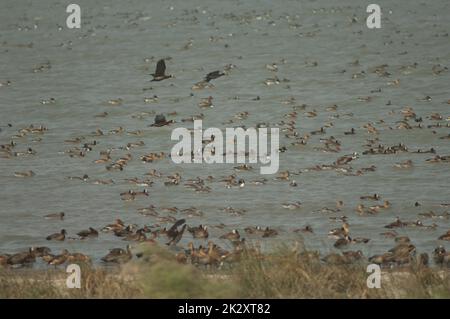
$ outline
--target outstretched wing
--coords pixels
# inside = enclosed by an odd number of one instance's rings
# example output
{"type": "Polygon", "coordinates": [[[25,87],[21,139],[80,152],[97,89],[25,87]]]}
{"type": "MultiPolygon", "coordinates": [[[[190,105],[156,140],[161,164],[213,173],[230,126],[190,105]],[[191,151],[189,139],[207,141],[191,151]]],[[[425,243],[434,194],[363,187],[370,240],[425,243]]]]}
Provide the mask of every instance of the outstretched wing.
{"type": "Polygon", "coordinates": [[[167,235],[170,237],[172,237],[176,236],[176,231],[179,226],[185,223],[185,219],[181,219],[177,221],[176,221],[172,227],[167,231],[167,235]]]}
{"type": "Polygon", "coordinates": [[[218,71],[214,71],[209,73],[205,76],[205,81],[209,82],[209,81],[217,78],[224,75],[224,73],[220,71],[216,70],[218,71]]]}
{"type": "Polygon", "coordinates": [[[185,230],[187,225],[185,224],[184,224],[180,231],[166,244],[169,245],[174,245],[178,243],[181,239],[185,230]]]}
{"type": "Polygon", "coordinates": [[[164,76],[165,74],[166,67],[164,59],[162,59],[158,61],[157,64],[154,76],[156,77],[160,76],[164,76]]]}

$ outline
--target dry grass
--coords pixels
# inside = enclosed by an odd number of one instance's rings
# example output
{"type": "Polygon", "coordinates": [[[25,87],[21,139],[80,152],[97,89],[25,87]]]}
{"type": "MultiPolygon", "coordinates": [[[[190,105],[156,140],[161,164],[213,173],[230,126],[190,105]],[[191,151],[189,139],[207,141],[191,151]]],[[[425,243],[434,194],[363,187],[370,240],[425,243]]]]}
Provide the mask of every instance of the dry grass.
{"type": "Polygon", "coordinates": [[[235,266],[231,273],[237,278],[244,296],[254,298],[450,298],[450,271],[421,267],[398,270],[382,271],[381,289],[371,289],[367,287],[367,280],[366,263],[346,265],[328,265],[321,262],[317,254],[313,252],[296,252],[286,247],[278,248],[275,253],[265,255],[261,258],[250,255],[245,256],[240,263],[235,266]]]}
{"type": "Polygon", "coordinates": [[[314,253],[299,253],[285,247],[279,248],[273,253],[262,256],[244,254],[239,262],[218,270],[200,269],[191,265],[183,265],[178,263],[169,251],[156,247],[145,252],[144,257],[117,268],[109,270],[82,265],[82,289],[68,289],[65,285],[67,274],[62,270],[45,271],[41,270],[28,271],[0,269],[0,298],[450,298],[450,280],[449,271],[423,267],[399,271],[383,272],[381,289],[369,289],[366,284],[367,276],[365,265],[359,264],[340,266],[324,265],[314,253]]]}
{"type": "Polygon", "coordinates": [[[42,270],[31,271],[13,270],[0,270],[0,298],[132,298],[143,293],[134,282],[119,275],[118,271],[109,271],[99,268],[93,268],[87,265],[81,265],[82,284],[80,289],[68,289],[66,286],[66,281],[68,274],[61,270],[52,270],[48,271],[42,270]]]}

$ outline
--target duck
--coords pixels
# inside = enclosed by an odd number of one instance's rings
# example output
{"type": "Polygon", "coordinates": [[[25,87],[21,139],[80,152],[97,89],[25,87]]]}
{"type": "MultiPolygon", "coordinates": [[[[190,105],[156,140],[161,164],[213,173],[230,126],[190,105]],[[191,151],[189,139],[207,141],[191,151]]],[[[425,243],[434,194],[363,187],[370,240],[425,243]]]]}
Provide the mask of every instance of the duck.
{"type": "Polygon", "coordinates": [[[208,266],[216,265],[217,266],[226,255],[227,254],[222,254],[222,251],[213,242],[209,241],[208,244],[206,251],[202,249],[199,248],[196,258],[196,262],[203,265],[208,266]]]}
{"type": "Polygon", "coordinates": [[[352,130],[344,132],[345,135],[354,135],[355,133],[355,129],[353,128],[350,129],[352,130]]]}
{"type": "Polygon", "coordinates": [[[263,238],[274,237],[278,235],[278,232],[276,230],[272,229],[271,229],[268,227],[266,227],[262,236],[263,238]]]}
{"type": "Polygon", "coordinates": [[[149,195],[149,193],[147,189],[145,189],[142,191],[134,192],[135,197],[136,196],[141,196],[139,195],[146,196],[148,197],[149,195]]]}
{"type": "Polygon", "coordinates": [[[108,263],[118,263],[120,264],[125,263],[132,259],[131,245],[127,245],[126,250],[125,250],[121,248],[117,248],[111,249],[109,253],[105,256],[101,258],[102,261],[108,263]]]}
{"type": "Polygon", "coordinates": [[[144,103],[151,103],[158,102],[158,97],[157,95],[153,95],[153,97],[144,97],[144,103]]]}
{"type": "Polygon", "coordinates": [[[441,240],[450,241],[450,230],[448,231],[444,234],[439,237],[438,239],[441,240]]]}
{"type": "Polygon", "coordinates": [[[352,243],[352,239],[348,235],[344,235],[344,237],[342,237],[336,240],[335,244],[334,242],[334,247],[336,248],[340,248],[349,244],[352,243]]]}
{"type": "Polygon", "coordinates": [[[110,224],[102,228],[103,233],[104,232],[108,232],[118,230],[125,228],[125,226],[124,222],[120,219],[116,219],[114,223],[112,224],[110,224]]]}
{"type": "Polygon", "coordinates": [[[241,238],[240,240],[235,240],[231,242],[233,246],[234,250],[234,252],[242,251],[245,250],[250,251],[250,249],[248,249],[246,245],[246,241],[245,238],[241,238]]]}
{"type": "Polygon", "coordinates": [[[107,101],[107,104],[112,105],[119,106],[117,105],[122,105],[123,101],[123,99],[119,98],[115,99],[111,99],[107,101]]]}
{"type": "Polygon", "coordinates": [[[235,187],[241,188],[245,187],[245,180],[241,178],[242,179],[236,180],[234,179],[226,183],[225,187],[229,189],[235,187]]]}
{"type": "Polygon", "coordinates": [[[362,243],[364,244],[369,242],[370,240],[370,239],[362,237],[355,237],[357,238],[352,238],[351,242],[356,244],[360,244],[362,243]]]}
{"type": "Polygon", "coordinates": [[[89,176],[86,174],[84,174],[84,175],[80,177],[81,176],[72,176],[68,177],[68,179],[73,180],[80,180],[84,182],[88,181],[89,180],[89,176]]]}
{"type": "Polygon", "coordinates": [[[169,239],[169,241],[166,245],[174,245],[178,243],[181,239],[184,232],[186,228],[185,219],[181,219],[179,220],[178,220],[167,230],[166,235],[169,239]],[[183,225],[183,227],[179,231],[178,228],[180,226],[183,225]]]}
{"type": "Polygon", "coordinates": [[[218,238],[223,239],[234,240],[238,240],[240,239],[240,235],[238,231],[239,230],[233,229],[232,231],[223,235],[218,238]]]}
{"type": "Polygon", "coordinates": [[[282,171],[284,172],[280,172],[276,178],[278,180],[287,180],[285,181],[289,180],[290,174],[290,172],[288,171],[282,171]]]}
{"type": "Polygon", "coordinates": [[[31,251],[35,256],[36,257],[42,257],[51,253],[51,249],[47,247],[31,247],[31,251]]]}
{"type": "Polygon", "coordinates": [[[273,77],[275,78],[269,78],[264,81],[264,84],[267,86],[275,85],[280,84],[280,81],[278,77],[273,77]]]}
{"type": "Polygon", "coordinates": [[[154,119],[154,123],[149,126],[154,127],[161,127],[175,122],[172,120],[167,121],[165,116],[162,114],[157,114],[154,119]]]}
{"type": "Polygon", "coordinates": [[[175,207],[161,207],[161,210],[164,212],[173,213],[177,213],[179,211],[178,207],[174,206],[175,207]]]}
{"type": "Polygon", "coordinates": [[[329,217],[329,220],[335,222],[339,222],[337,221],[343,222],[347,222],[348,218],[347,216],[343,215],[341,216],[333,216],[329,217]]]}
{"type": "Polygon", "coordinates": [[[56,103],[56,99],[52,97],[49,99],[45,99],[41,100],[41,102],[40,103],[44,105],[51,104],[52,104],[56,103]]]}
{"type": "Polygon", "coordinates": [[[208,241],[208,253],[211,258],[216,261],[219,262],[228,256],[231,253],[228,251],[223,249],[216,244],[215,245],[212,241],[208,241]]]}
{"type": "Polygon", "coordinates": [[[266,69],[273,72],[277,72],[278,70],[278,65],[275,63],[270,63],[272,64],[267,64],[265,65],[266,69]]]}
{"type": "Polygon", "coordinates": [[[131,233],[125,236],[126,237],[122,240],[131,241],[143,241],[147,240],[145,233],[143,229],[140,229],[135,232],[137,233],[131,233]]]}
{"type": "Polygon", "coordinates": [[[9,86],[13,83],[9,80],[2,82],[0,82],[0,87],[7,86],[9,86]]]}
{"type": "Polygon", "coordinates": [[[314,234],[314,232],[312,226],[308,225],[307,225],[304,227],[299,229],[295,229],[294,232],[298,232],[307,233],[314,234]]]}
{"type": "Polygon", "coordinates": [[[67,233],[65,229],[63,229],[59,232],[61,233],[55,233],[50,235],[46,237],[46,240],[51,240],[64,241],[67,233]]]}
{"type": "Polygon", "coordinates": [[[401,265],[410,264],[412,260],[413,261],[415,253],[415,246],[410,244],[401,244],[388,251],[393,254],[392,258],[392,262],[393,262],[397,265],[401,265]]]}
{"type": "Polygon", "coordinates": [[[210,257],[208,253],[208,249],[203,248],[201,244],[197,249],[194,248],[193,254],[191,251],[191,262],[194,264],[198,264],[202,265],[207,266],[211,265],[213,262],[212,258],[210,257]]]}
{"type": "Polygon", "coordinates": [[[145,163],[151,163],[154,161],[162,159],[165,157],[165,153],[164,152],[161,152],[157,153],[152,153],[146,154],[140,157],[141,160],[145,163]]]}
{"type": "Polygon", "coordinates": [[[449,267],[450,265],[450,253],[445,250],[444,246],[440,245],[434,250],[433,255],[433,259],[436,264],[440,266],[445,266],[449,267]]]}
{"type": "Polygon", "coordinates": [[[23,172],[15,172],[14,175],[16,177],[23,177],[21,178],[31,177],[35,176],[35,173],[31,170],[23,172]]]}
{"type": "Polygon", "coordinates": [[[148,207],[139,208],[137,211],[141,214],[145,216],[152,216],[156,217],[160,215],[159,214],[156,210],[156,207],[153,205],[151,205],[148,207]]]}
{"type": "Polygon", "coordinates": [[[208,238],[209,234],[207,228],[207,226],[201,225],[197,226],[199,227],[189,227],[187,228],[194,238],[208,238]]]}
{"type": "Polygon", "coordinates": [[[349,233],[349,224],[345,222],[342,225],[342,227],[333,229],[329,231],[328,235],[337,238],[339,238],[347,236],[349,233]]]}
{"type": "Polygon", "coordinates": [[[317,116],[317,111],[315,110],[311,111],[309,111],[304,113],[308,118],[312,118],[317,116]]]}
{"type": "Polygon", "coordinates": [[[324,128],[324,127],[319,128],[321,129],[315,130],[310,132],[311,135],[318,135],[325,134],[326,132],[324,128]]]}
{"type": "Polygon", "coordinates": [[[160,59],[157,63],[155,71],[155,73],[149,74],[153,76],[153,79],[150,81],[161,81],[166,79],[173,78],[173,75],[166,75],[165,72],[166,68],[165,61],[164,59],[160,59]]]}
{"type": "MultiPolygon", "coordinates": [[[[424,154],[428,153],[435,154],[436,152],[437,151],[433,148],[428,149],[430,150],[425,150],[419,149],[415,151],[414,151],[411,153],[424,154]]],[[[440,156],[436,156],[435,159],[438,160],[439,160],[440,156]]],[[[432,158],[431,161],[433,161],[432,158]]],[[[429,161],[428,159],[427,161],[429,161]]]]}
{"type": "Polygon", "coordinates": [[[34,253],[31,248],[27,251],[18,253],[8,256],[10,257],[7,260],[7,264],[10,265],[20,265],[31,264],[35,262],[36,258],[34,253]]]}
{"type": "Polygon", "coordinates": [[[130,201],[135,200],[136,196],[137,195],[133,192],[135,191],[130,190],[127,192],[121,193],[120,195],[122,200],[125,201],[130,201]]]}
{"type": "Polygon", "coordinates": [[[163,176],[163,174],[159,172],[154,169],[151,169],[150,171],[145,174],[145,175],[150,176],[156,177],[159,178],[163,176]]]}
{"type": "Polygon", "coordinates": [[[155,183],[151,180],[150,179],[140,180],[137,178],[133,178],[131,179],[124,179],[128,182],[132,184],[134,184],[138,186],[142,186],[147,187],[152,186],[153,183],[155,183]]]}
{"type": "Polygon", "coordinates": [[[212,102],[213,98],[214,97],[210,96],[206,98],[201,100],[198,104],[199,107],[204,108],[213,107],[213,106],[212,102]]]}
{"type": "Polygon", "coordinates": [[[436,155],[435,157],[428,159],[426,159],[426,162],[432,163],[436,163],[445,162],[449,160],[450,158],[449,156],[442,156],[436,155]]]}
{"type": "Polygon", "coordinates": [[[94,117],[99,118],[104,118],[108,116],[109,114],[109,113],[105,111],[106,112],[104,112],[94,115],[94,117]]]}
{"type": "MultiPolygon", "coordinates": [[[[198,258],[200,254],[200,249],[197,249],[195,247],[193,243],[194,242],[189,242],[187,248],[188,246],[188,250],[186,251],[189,255],[191,260],[192,265],[193,264],[197,263],[198,258]]],[[[200,248],[202,246],[198,247],[200,248]]]]}
{"type": "Polygon", "coordinates": [[[406,227],[408,224],[406,222],[402,222],[399,217],[396,217],[396,220],[393,222],[383,227],[390,229],[393,228],[397,228],[406,227]]]}
{"type": "Polygon", "coordinates": [[[430,117],[429,117],[430,119],[438,121],[443,119],[443,116],[441,114],[437,113],[431,113],[430,117]]]}
{"type": "Polygon", "coordinates": [[[374,195],[370,195],[362,196],[359,198],[362,200],[375,200],[377,201],[381,199],[381,196],[376,193],[374,195]]]}
{"type": "Polygon", "coordinates": [[[194,207],[190,207],[182,210],[183,213],[187,214],[188,217],[200,217],[204,215],[204,213],[200,210],[199,209],[194,207]]]}
{"type": "Polygon", "coordinates": [[[91,227],[88,228],[90,229],[84,230],[83,230],[77,233],[77,234],[81,239],[90,238],[98,237],[98,231],[95,229],[91,227]]]}
{"type": "Polygon", "coordinates": [[[410,168],[414,165],[413,164],[412,160],[407,160],[399,163],[395,163],[394,166],[396,168],[410,168]]]}
{"type": "Polygon", "coordinates": [[[214,79],[216,79],[220,77],[225,75],[225,73],[221,71],[217,70],[212,72],[211,72],[207,74],[204,78],[204,81],[209,82],[214,79]]]}
{"type": "Polygon", "coordinates": [[[380,205],[370,206],[369,209],[372,213],[376,213],[380,210],[382,209],[386,209],[390,207],[390,202],[386,200],[387,201],[384,201],[383,205],[380,205]]]}
{"type": "Polygon", "coordinates": [[[295,201],[297,202],[289,203],[283,203],[282,206],[283,208],[292,210],[301,208],[302,204],[300,201],[295,201]]]}
{"type": "Polygon", "coordinates": [[[65,248],[60,255],[55,256],[50,260],[48,262],[49,265],[52,265],[56,267],[56,266],[64,264],[66,262],[69,255],[69,253],[65,248]]]}
{"type": "Polygon", "coordinates": [[[6,254],[2,255],[0,255],[0,267],[4,267],[8,265],[8,263],[7,262],[10,257],[10,255],[6,254]]]}
{"type": "Polygon", "coordinates": [[[364,255],[361,250],[356,250],[358,251],[346,251],[342,252],[343,256],[350,262],[352,263],[362,259],[364,256],[364,255]]]}
{"type": "Polygon", "coordinates": [[[88,256],[84,254],[80,253],[69,253],[67,257],[67,262],[69,263],[80,262],[85,263],[89,263],[91,262],[91,258],[88,256]]]}
{"type": "Polygon", "coordinates": [[[181,264],[186,264],[188,260],[188,258],[187,254],[183,251],[182,252],[178,252],[175,256],[176,261],[181,264]]]}
{"type": "Polygon", "coordinates": [[[122,228],[114,229],[113,232],[115,236],[120,237],[125,237],[130,235],[134,233],[135,225],[129,225],[127,226],[122,228]]]}
{"type": "Polygon", "coordinates": [[[65,213],[64,212],[60,212],[58,213],[54,213],[48,214],[44,216],[45,219],[62,220],[64,219],[65,215],[65,213]]]}
{"type": "Polygon", "coordinates": [[[260,234],[262,235],[264,233],[264,229],[262,227],[258,226],[252,226],[244,228],[244,231],[248,234],[260,234]]]}
{"type": "Polygon", "coordinates": [[[371,263],[377,264],[382,266],[386,266],[390,264],[392,262],[393,258],[393,254],[388,252],[389,253],[386,253],[378,255],[374,255],[370,257],[369,257],[368,261],[371,263]]]}
{"type": "Polygon", "coordinates": [[[193,90],[199,90],[203,89],[208,88],[208,89],[216,87],[211,83],[210,83],[207,81],[201,81],[196,83],[190,88],[193,90]]]}

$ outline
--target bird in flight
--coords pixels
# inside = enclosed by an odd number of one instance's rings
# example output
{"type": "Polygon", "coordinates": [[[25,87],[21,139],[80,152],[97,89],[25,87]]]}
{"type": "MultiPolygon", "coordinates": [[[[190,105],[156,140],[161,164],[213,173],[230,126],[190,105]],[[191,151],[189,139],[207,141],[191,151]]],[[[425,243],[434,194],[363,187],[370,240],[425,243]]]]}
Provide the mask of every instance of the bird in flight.
{"type": "Polygon", "coordinates": [[[206,75],[204,80],[207,82],[209,82],[214,79],[221,77],[221,76],[225,75],[225,73],[220,71],[215,71],[211,72],[206,75]]]}
{"type": "Polygon", "coordinates": [[[173,77],[173,75],[166,75],[165,73],[166,67],[164,59],[160,59],[157,63],[155,73],[151,74],[153,77],[154,78],[150,81],[161,81],[173,77]]]}
{"type": "Polygon", "coordinates": [[[166,244],[170,246],[174,245],[180,241],[186,228],[185,219],[181,219],[176,221],[172,227],[167,231],[167,237],[171,240],[166,244]],[[178,228],[180,226],[183,225],[183,227],[179,231],[178,228]]]}

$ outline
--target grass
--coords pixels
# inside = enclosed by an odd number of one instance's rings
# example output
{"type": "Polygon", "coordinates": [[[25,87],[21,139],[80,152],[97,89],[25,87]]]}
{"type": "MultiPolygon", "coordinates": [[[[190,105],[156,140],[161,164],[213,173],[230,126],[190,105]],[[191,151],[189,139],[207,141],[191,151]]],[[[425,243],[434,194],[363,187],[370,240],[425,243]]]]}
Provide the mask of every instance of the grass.
{"type": "Polygon", "coordinates": [[[368,275],[365,264],[357,264],[337,266],[324,264],[314,252],[300,252],[287,247],[279,247],[269,254],[259,255],[244,253],[240,261],[217,269],[209,269],[178,263],[170,252],[163,248],[155,247],[145,251],[143,258],[136,259],[120,267],[112,269],[82,265],[82,289],[67,289],[65,283],[67,275],[63,270],[16,270],[0,269],[0,298],[450,298],[450,274],[448,269],[417,267],[400,270],[384,271],[382,275],[381,289],[369,289],[366,284],[368,275]]]}

